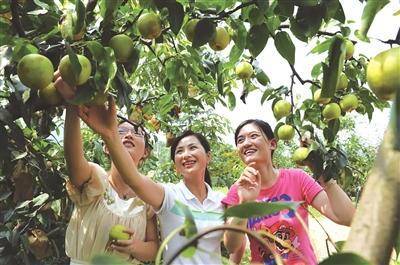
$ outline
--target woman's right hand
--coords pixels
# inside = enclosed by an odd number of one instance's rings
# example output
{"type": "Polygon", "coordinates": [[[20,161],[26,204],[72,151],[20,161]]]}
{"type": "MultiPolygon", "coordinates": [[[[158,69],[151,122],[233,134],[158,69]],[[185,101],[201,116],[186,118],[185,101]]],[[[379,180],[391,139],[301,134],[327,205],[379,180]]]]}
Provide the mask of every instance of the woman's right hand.
{"type": "MultiPolygon", "coordinates": [[[[109,107],[101,106],[87,106],[83,105],[75,106],[78,116],[94,131],[100,135],[103,139],[108,137],[112,137],[112,133],[117,133],[118,122],[117,124],[116,109],[115,104],[113,100],[110,100],[108,106],[109,107]]],[[[55,86],[57,90],[66,101],[74,98],[76,94],[77,89],[75,86],[71,86],[62,79],[60,74],[58,70],[54,73],[54,80],[55,86]]]]}
{"type": "Polygon", "coordinates": [[[54,84],[57,90],[62,97],[67,101],[72,99],[75,97],[76,91],[77,90],[76,86],[71,87],[70,85],[63,80],[60,74],[59,70],[57,70],[54,74],[54,84]]]}
{"type": "Polygon", "coordinates": [[[258,170],[254,168],[255,163],[250,163],[244,170],[242,174],[238,180],[237,179],[239,201],[240,203],[252,201],[255,201],[258,196],[260,192],[261,186],[261,178],[260,174],[258,170]]]}

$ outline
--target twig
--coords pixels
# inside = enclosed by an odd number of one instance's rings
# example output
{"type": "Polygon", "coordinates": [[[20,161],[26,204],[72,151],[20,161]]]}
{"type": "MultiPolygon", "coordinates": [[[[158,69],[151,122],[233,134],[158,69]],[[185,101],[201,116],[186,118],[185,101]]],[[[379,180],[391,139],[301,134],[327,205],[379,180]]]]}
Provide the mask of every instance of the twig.
{"type": "Polygon", "coordinates": [[[121,34],[126,32],[138,19],[143,12],[144,10],[145,9],[141,9],[141,10],[138,14],[133,20],[134,21],[127,21],[123,27],[124,29],[119,33],[121,34]]]}
{"type": "Polygon", "coordinates": [[[302,85],[306,84],[304,83],[309,83],[314,85],[319,88],[321,88],[321,86],[317,83],[315,81],[309,80],[303,80],[298,73],[292,64],[289,64],[292,71],[294,75],[299,80],[302,85]]]}
{"type": "Polygon", "coordinates": [[[164,63],[156,53],[154,49],[151,46],[151,42],[147,42],[142,39],[141,38],[141,43],[145,44],[156,57],[160,63],[161,63],[164,68],[165,66],[165,64],[164,63]]]}
{"type": "MultiPolygon", "coordinates": [[[[317,34],[317,36],[325,35],[326,36],[334,36],[339,33],[341,33],[341,31],[332,32],[320,31],[319,31],[315,34],[317,34]]],[[[290,25],[288,25],[284,24],[286,25],[281,25],[277,28],[280,29],[286,29],[290,28],[290,25]]]]}
{"type": "MultiPolygon", "coordinates": [[[[173,37],[169,34],[166,34],[169,36],[174,48],[175,52],[178,54],[179,53],[175,44],[173,37]]],[[[165,60],[164,61],[165,63],[165,60]]]]}
{"type": "Polygon", "coordinates": [[[255,4],[257,1],[255,0],[254,0],[244,3],[241,4],[235,8],[229,11],[225,12],[226,11],[221,11],[216,18],[216,19],[220,19],[226,17],[235,12],[245,7],[255,4]]]}
{"type": "Polygon", "coordinates": [[[331,238],[326,230],[316,217],[307,209],[308,213],[313,217],[320,226],[324,232],[327,236],[327,238],[332,244],[335,247],[336,251],[340,252],[339,251],[339,250],[335,243],[334,242],[332,238],[331,238]]]}
{"type": "Polygon", "coordinates": [[[11,2],[10,5],[12,16],[12,17],[11,21],[13,26],[16,30],[19,36],[21,37],[25,37],[25,35],[26,35],[21,23],[18,12],[18,1],[9,1],[11,2]]]}
{"type": "MultiPolygon", "coordinates": [[[[291,77],[290,93],[291,105],[291,112],[293,112],[294,106],[293,90],[294,82],[294,74],[292,74],[291,77]]],[[[301,134],[297,127],[295,125],[294,128],[295,129],[297,133],[301,140],[301,134]]]]}

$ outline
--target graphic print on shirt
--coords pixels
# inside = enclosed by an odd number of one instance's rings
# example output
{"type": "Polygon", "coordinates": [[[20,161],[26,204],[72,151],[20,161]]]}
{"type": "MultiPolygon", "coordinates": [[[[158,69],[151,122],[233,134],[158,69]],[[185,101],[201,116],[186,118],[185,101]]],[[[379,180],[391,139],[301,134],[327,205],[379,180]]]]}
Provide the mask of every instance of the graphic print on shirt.
{"type": "MultiPolygon", "coordinates": [[[[283,210],[270,215],[248,219],[248,228],[257,231],[262,237],[266,239],[273,251],[279,255],[284,260],[289,258],[290,249],[277,242],[273,239],[267,236],[267,233],[271,234],[280,239],[293,248],[299,249],[298,248],[300,244],[298,236],[294,228],[289,222],[281,219],[282,218],[289,219],[296,218],[294,210],[289,209],[283,210]]],[[[267,265],[275,265],[276,263],[271,249],[265,247],[256,241],[256,256],[260,257],[263,263],[267,265]]],[[[271,198],[265,198],[259,201],[267,202],[288,201],[292,201],[292,198],[287,194],[281,194],[271,198]]]]}
{"type": "Polygon", "coordinates": [[[299,245],[297,236],[294,230],[287,221],[279,221],[275,223],[270,227],[267,227],[265,224],[261,223],[258,224],[254,227],[262,237],[268,241],[270,248],[269,248],[264,247],[264,246],[257,242],[257,246],[256,251],[258,251],[258,255],[262,258],[263,264],[270,265],[276,264],[271,248],[273,249],[274,252],[281,256],[283,260],[287,259],[289,255],[290,249],[284,246],[275,240],[266,236],[267,232],[280,239],[293,248],[297,248],[296,244],[299,245]]]}

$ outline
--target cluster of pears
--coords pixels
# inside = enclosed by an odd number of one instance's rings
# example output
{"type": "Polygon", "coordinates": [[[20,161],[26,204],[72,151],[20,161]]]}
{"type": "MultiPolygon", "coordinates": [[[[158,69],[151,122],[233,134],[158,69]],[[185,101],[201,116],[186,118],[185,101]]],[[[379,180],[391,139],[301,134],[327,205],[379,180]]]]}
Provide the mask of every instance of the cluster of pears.
{"type": "MultiPolygon", "coordinates": [[[[326,121],[334,120],[340,117],[342,112],[350,112],[358,108],[359,104],[359,101],[356,95],[352,93],[347,94],[340,99],[339,103],[331,102],[331,98],[325,98],[321,97],[321,93],[322,89],[318,89],[314,92],[313,97],[314,101],[320,104],[325,105],[322,112],[322,115],[326,121]]],[[[336,90],[346,90],[349,82],[347,76],[343,73],[341,73],[336,90]]]]}
{"type": "MultiPolygon", "coordinates": [[[[273,113],[276,119],[279,120],[284,117],[286,117],[291,114],[291,110],[292,108],[291,104],[287,101],[283,99],[279,99],[273,106],[273,113]]],[[[285,125],[280,126],[277,131],[277,135],[280,140],[288,141],[292,139],[294,139],[293,138],[295,134],[295,130],[293,126],[288,124],[283,124],[285,125]]]]}
{"type": "MultiPolygon", "coordinates": [[[[133,60],[137,58],[131,58],[134,54],[135,46],[133,41],[128,35],[124,34],[119,34],[112,37],[109,42],[109,46],[114,50],[115,57],[117,62],[122,63],[126,63],[130,60],[133,60]]],[[[161,35],[162,31],[161,21],[158,15],[150,12],[141,15],[137,22],[137,27],[143,39],[156,39],[161,35]]]]}
{"type": "MultiPolygon", "coordinates": [[[[54,74],[54,68],[52,62],[45,56],[38,54],[28,54],[21,58],[17,66],[17,73],[20,80],[25,86],[39,91],[39,96],[43,102],[49,105],[58,105],[62,103],[62,98],[55,87],[53,82],[54,74]]],[[[60,61],[59,68],[60,74],[64,81],[65,81],[72,86],[82,85],[87,81],[91,73],[91,65],[89,59],[82,55],[77,55],[80,64],[82,68],[80,73],[77,77],[74,72],[68,55],[65,55],[60,61]]]]}
{"type": "MultiPolygon", "coordinates": [[[[214,36],[213,37],[208,43],[211,49],[218,51],[224,50],[228,45],[229,44],[231,39],[230,35],[227,30],[223,27],[216,27],[214,36]]],[[[197,23],[201,20],[197,19],[191,19],[185,24],[184,28],[184,32],[187,38],[190,42],[193,42],[195,35],[197,23]]]]}

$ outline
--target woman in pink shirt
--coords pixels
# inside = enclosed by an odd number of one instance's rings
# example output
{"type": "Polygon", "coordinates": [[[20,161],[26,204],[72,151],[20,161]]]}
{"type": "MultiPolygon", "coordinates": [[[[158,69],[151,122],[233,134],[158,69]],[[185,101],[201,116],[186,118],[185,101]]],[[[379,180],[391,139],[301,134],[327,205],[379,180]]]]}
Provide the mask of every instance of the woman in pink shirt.
{"type": "MultiPolygon", "coordinates": [[[[235,132],[235,142],[242,161],[247,165],[239,179],[230,189],[227,195],[222,201],[227,207],[246,202],[255,201],[259,202],[294,201],[305,201],[296,211],[308,227],[308,217],[307,206],[311,205],[334,222],[344,225],[350,225],[355,209],[351,201],[344,191],[332,180],[325,182],[320,177],[319,184],[310,176],[301,169],[278,169],[274,167],[272,161],[273,153],[277,146],[277,142],[269,124],[261,120],[246,120],[238,126],[235,132]]],[[[318,264],[309,238],[305,229],[293,210],[284,210],[277,213],[262,217],[245,219],[231,218],[227,221],[231,224],[239,225],[257,231],[262,235],[269,233],[282,240],[293,249],[298,250],[302,256],[295,253],[288,248],[273,240],[266,237],[270,244],[271,248],[266,248],[250,237],[251,259],[253,263],[272,265],[276,264],[272,251],[280,255],[285,264],[318,264]]],[[[245,238],[245,234],[228,231],[224,236],[225,245],[229,252],[235,252],[241,247],[245,238]]]]}

